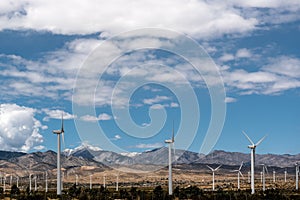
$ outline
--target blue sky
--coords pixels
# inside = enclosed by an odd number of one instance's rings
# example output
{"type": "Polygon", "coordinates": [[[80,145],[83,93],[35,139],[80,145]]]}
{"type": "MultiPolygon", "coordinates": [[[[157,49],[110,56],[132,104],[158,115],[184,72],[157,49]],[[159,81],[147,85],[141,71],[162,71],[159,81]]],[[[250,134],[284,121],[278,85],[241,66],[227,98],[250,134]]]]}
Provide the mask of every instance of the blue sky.
{"type": "Polygon", "coordinates": [[[125,152],[138,152],[164,146],[164,140],[171,136],[173,120],[176,135],[175,147],[200,152],[206,152],[216,149],[229,151],[250,152],[247,148],[248,142],[242,134],[243,129],[255,142],[267,134],[267,138],[257,149],[257,153],[300,154],[298,142],[300,138],[300,14],[300,4],[294,1],[286,1],[276,0],[271,2],[251,1],[216,1],[168,0],[158,4],[151,1],[87,1],[83,3],[75,1],[53,1],[46,3],[30,0],[16,2],[8,1],[0,2],[0,99],[0,145],[3,150],[23,151],[28,152],[39,150],[56,150],[56,138],[51,131],[59,128],[61,114],[64,113],[65,123],[65,148],[74,148],[82,144],[91,144],[104,149],[125,152]],[[204,139],[208,133],[209,148],[201,149],[204,139]],[[218,94],[213,93],[216,84],[222,88],[218,94]],[[194,63],[201,65],[200,72],[195,69],[194,63]],[[209,133],[209,126],[212,121],[215,123],[209,133]],[[196,48],[191,41],[202,46],[196,48]],[[126,114],[128,108],[131,118],[126,114]],[[224,123],[222,120],[225,107],[224,123]]]}

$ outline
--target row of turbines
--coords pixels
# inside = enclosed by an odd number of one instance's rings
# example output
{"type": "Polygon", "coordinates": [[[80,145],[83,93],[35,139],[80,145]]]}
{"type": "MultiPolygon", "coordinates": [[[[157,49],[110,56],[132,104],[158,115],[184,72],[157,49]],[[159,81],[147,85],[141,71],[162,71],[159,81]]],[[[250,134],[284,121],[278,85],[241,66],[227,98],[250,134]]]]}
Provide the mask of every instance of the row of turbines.
{"type": "MultiPolygon", "coordinates": [[[[61,134],[64,142],[64,130],[63,117],[62,115],[61,129],[59,130],[53,130],[53,133],[57,135],[57,191],[57,195],[61,195],[62,188],[61,171],[61,160],[60,156],[61,152],[61,145],[60,138],[61,134]]],[[[173,190],[172,169],[172,151],[174,151],[175,150],[174,145],[175,140],[174,137],[174,121],[173,123],[172,135],[171,139],[165,140],[165,143],[168,144],[168,191],[169,195],[173,195],[173,190]]],[[[267,137],[265,136],[262,138],[256,143],[253,142],[247,134],[243,131],[243,133],[250,143],[251,144],[247,147],[251,149],[251,170],[250,174],[251,180],[251,194],[255,194],[255,181],[254,177],[255,171],[254,173],[255,161],[255,153],[256,147],[267,137]]],[[[217,168],[213,169],[212,167],[208,166],[207,167],[212,171],[213,179],[212,187],[213,191],[215,189],[214,180],[214,174],[221,166],[220,164],[217,168]]],[[[265,190],[265,170],[267,170],[266,166],[263,165],[262,176],[263,190],[265,190]]],[[[243,163],[242,163],[237,171],[238,177],[238,189],[240,189],[240,175],[243,176],[241,172],[241,170],[243,163]]],[[[298,184],[299,168],[298,164],[296,164],[296,190],[298,190],[298,184]]],[[[92,176],[90,176],[90,187],[92,187],[92,176]]],[[[116,190],[118,190],[118,183],[116,186],[116,190]]],[[[78,179],[78,177],[77,176],[76,179],[76,183],[78,179]]],[[[118,175],[117,177],[117,184],[118,182],[118,175]]],[[[286,178],[286,173],[285,175],[285,180],[286,178]]],[[[175,157],[175,152],[174,155],[175,157]]]]}
{"type": "MultiPolygon", "coordinates": [[[[251,194],[255,194],[255,173],[254,169],[255,165],[255,153],[256,147],[267,137],[265,136],[262,138],[256,143],[253,142],[247,134],[243,131],[242,133],[244,134],[250,143],[251,144],[247,147],[251,149],[251,168],[249,173],[248,174],[250,179],[251,187],[251,194]]],[[[165,143],[169,145],[169,159],[169,168],[168,187],[169,195],[173,195],[172,164],[172,149],[174,146],[174,124],[173,126],[172,135],[172,139],[166,140],[165,139],[165,143]]],[[[207,165],[207,166],[212,172],[212,189],[214,192],[215,188],[215,172],[220,169],[222,165],[220,165],[216,168],[212,168],[212,167],[207,165]]],[[[267,172],[267,167],[263,163],[262,168],[261,177],[261,181],[263,185],[263,191],[265,191],[265,172],[267,172]]],[[[238,184],[238,189],[240,189],[240,176],[244,177],[243,176],[241,172],[242,167],[243,165],[243,161],[238,169],[233,171],[238,173],[237,174],[238,180],[237,186],[238,184]]],[[[298,190],[299,183],[299,166],[296,162],[295,166],[296,168],[296,190],[298,190]]],[[[284,179],[286,183],[287,172],[286,169],[284,173],[284,179]]],[[[275,171],[273,171],[273,182],[275,182],[275,171]]]]}

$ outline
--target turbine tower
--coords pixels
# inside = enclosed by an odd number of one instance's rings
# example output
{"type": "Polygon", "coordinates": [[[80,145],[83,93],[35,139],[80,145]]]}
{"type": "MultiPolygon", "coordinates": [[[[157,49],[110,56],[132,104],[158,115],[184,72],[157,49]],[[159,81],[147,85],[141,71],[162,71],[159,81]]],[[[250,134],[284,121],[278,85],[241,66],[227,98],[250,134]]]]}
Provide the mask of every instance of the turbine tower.
{"type": "Polygon", "coordinates": [[[78,184],[78,175],[76,173],[75,178],[75,183],[77,187],[78,184]]]}
{"type": "Polygon", "coordinates": [[[167,140],[165,140],[165,143],[169,145],[168,155],[169,167],[168,184],[168,191],[169,195],[172,195],[173,194],[172,181],[172,150],[174,143],[175,139],[174,141],[174,123],[173,121],[172,137],[171,139],[167,140]]]}
{"type": "Polygon", "coordinates": [[[214,192],[215,188],[215,171],[216,171],[223,165],[220,165],[216,168],[214,169],[211,167],[207,165],[208,168],[211,169],[212,173],[213,173],[212,180],[212,189],[214,192]]]}
{"type": "Polygon", "coordinates": [[[62,134],[64,139],[64,131],[63,120],[63,116],[62,114],[62,118],[61,129],[59,130],[53,130],[53,133],[57,135],[57,195],[61,195],[62,184],[61,179],[61,157],[60,159],[61,150],[60,135],[62,134]]]}
{"type": "Polygon", "coordinates": [[[255,144],[254,143],[244,131],[243,132],[243,133],[249,141],[252,144],[248,145],[248,148],[252,149],[251,150],[251,194],[254,194],[255,193],[254,180],[254,175],[255,159],[255,150],[258,145],[264,140],[266,136],[265,136],[262,138],[255,144]]]}
{"type": "Polygon", "coordinates": [[[276,180],[276,173],[274,169],[273,170],[273,181],[275,184],[276,180]]]}
{"type": "Polygon", "coordinates": [[[267,168],[265,164],[262,164],[262,168],[263,166],[262,171],[262,177],[263,191],[265,191],[265,172],[267,172],[268,174],[268,172],[267,168]]]}
{"type": "Polygon", "coordinates": [[[32,174],[29,174],[29,191],[33,190],[32,189],[32,179],[31,181],[32,174]]]}
{"type": "Polygon", "coordinates": [[[295,164],[296,168],[296,190],[298,190],[298,186],[299,186],[298,182],[299,178],[299,168],[298,163],[295,164]]]}
{"type": "Polygon", "coordinates": [[[120,190],[119,189],[119,173],[118,171],[116,178],[116,191],[120,190]]]}
{"type": "Polygon", "coordinates": [[[16,180],[17,187],[19,187],[19,175],[18,177],[17,175],[16,180]]]}
{"type": "Polygon", "coordinates": [[[45,192],[48,192],[48,174],[46,170],[45,175],[45,192]]]}
{"type": "Polygon", "coordinates": [[[103,186],[105,189],[106,185],[106,176],[104,174],[103,179],[103,186]]]}
{"type": "Polygon", "coordinates": [[[240,174],[243,178],[242,172],[241,174],[241,169],[243,165],[243,162],[242,162],[238,170],[234,170],[234,172],[237,172],[238,176],[238,189],[240,189],[240,174]]]}
{"type": "Polygon", "coordinates": [[[90,177],[90,191],[92,188],[92,175],[88,176],[90,177]]]}
{"type": "Polygon", "coordinates": [[[284,181],[286,184],[287,180],[287,169],[285,169],[284,174],[284,181]]]}

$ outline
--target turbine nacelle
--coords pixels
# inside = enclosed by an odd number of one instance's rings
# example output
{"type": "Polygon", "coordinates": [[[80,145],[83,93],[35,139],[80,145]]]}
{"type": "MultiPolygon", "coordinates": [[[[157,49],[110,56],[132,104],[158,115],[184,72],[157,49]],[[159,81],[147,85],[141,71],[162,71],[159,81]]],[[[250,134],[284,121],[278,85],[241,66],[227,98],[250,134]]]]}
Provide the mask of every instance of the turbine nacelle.
{"type": "Polygon", "coordinates": [[[60,130],[53,130],[52,132],[55,134],[61,134],[63,132],[60,130]]]}
{"type": "Polygon", "coordinates": [[[169,144],[175,142],[170,139],[168,140],[164,140],[166,141],[164,142],[169,144]]]}

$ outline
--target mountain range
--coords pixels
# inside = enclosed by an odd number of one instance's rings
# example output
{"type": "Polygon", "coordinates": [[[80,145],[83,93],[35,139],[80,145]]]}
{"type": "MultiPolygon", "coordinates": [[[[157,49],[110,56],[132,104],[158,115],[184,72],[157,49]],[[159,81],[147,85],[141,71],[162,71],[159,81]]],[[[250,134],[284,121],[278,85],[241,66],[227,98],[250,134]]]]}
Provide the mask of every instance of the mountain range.
{"type": "MultiPolygon", "coordinates": [[[[67,149],[62,152],[62,167],[68,170],[70,169],[81,168],[84,166],[89,166],[102,171],[106,170],[111,166],[130,166],[137,165],[141,166],[150,165],[157,165],[166,166],[168,159],[168,148],[164,147],[151,150],[139,153],[119,153],[103,150],[102,149],[85,144],[73,149],[67,149]]],[[[248,166],[250,165],[250,154],[235,152],[228,152],[220,150],[216,150],[207,155],[197,153],[189,151],[179,150],[175,149],[175,154],[174,165],[188,169],[189,168],[193,169],[201,166],[219,164],[230,167],[231,166],[239,166],[242,161],[248,166]]],[[[3,170],[6,168],[18,170],[31,170],[35,171],[54,170],[56,167],[56,152],[52,151],[27,153],[18,152],[0,151],[0,169],[3,170]]],[[[264,164],[275,168],[293,168],[294,164],[300,160],[300,154],[292,155],[286,154],[282,155],[270,154],[256,154],[256,165],[264,164]]]]}

